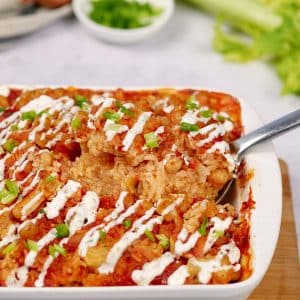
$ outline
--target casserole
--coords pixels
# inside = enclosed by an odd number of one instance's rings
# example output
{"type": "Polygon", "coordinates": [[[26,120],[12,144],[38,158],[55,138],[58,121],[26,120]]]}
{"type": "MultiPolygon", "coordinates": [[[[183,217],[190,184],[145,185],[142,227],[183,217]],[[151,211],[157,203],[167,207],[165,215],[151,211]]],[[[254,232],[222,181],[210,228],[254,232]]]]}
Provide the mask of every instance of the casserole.
{"type": "MultiPolygon", "coordinates": [[[[249,278],[251,279],[255,273],[255,262],[257,259],[255,255],[255,250],[254,252],[254,260],[253,267],[254,271],[252,276],[249,278]]],[[[49,215],[53,214],[53,212],[50,213],[50,209],[47,207],[45,208],[48,219],[49,217],[50,219],[49,215]]],[[[253,189],[253,194],[254,198],[256,201],[257,203],[256,197],[255,199],[256,193],[254,186],[253,189]]],[[[254,235],[255,233],[255,224],[252,228],[252,235],[254,231],[254,235]]],[[[126,152],[128,149],[125,142],[123,149],[126,147],[126,152]]],[[[244,283],[242,282],[238,283],[235,283],[231,285],[236,285],[244,283]]],[[[112,112],[108,112],[109,115],[113,113],[112,112]]],[[[126,134],[124,141],[126,140],[127,136],[126,134]]],[[[256,175],[255,176],[253,180],[254,181],[255,181],[256,175]]],[[[249,167],[253,167],[252,166],[250,163],[249,167]]],[[[252,248],[254,249],[255,248],[252,244],[252,248]]],[[[248,279],[247,279],[243,282],[247,282],[248,279]]],[[[133,96],[134,98],[134,96],[133,92],[131,96],[133,96]]],[[[138,119],[137,123],[139,123],[139,120],[141,119],[138,119]]],[[[255,212],[253,216],[255,219],[255,212]]],[[[16,216],[16,214],[14,211],[14,215],[16,216]]],[[[253,245],[253,237],[252,239],[252,243],[253,245]]],[[[249,157],[251,163],[251,158],[250,156],[250,158],[249,157]]],[[[204,297],[207,297],[205,294],[204,295],[204,297]]],[[[255,175],[256,173],[256,168],[255,170],[255,175]]],[[[217,94],[214,96],[217,97],[217,94]]],[[[67,115],[64,117],[67,118],[67,115]]],[[[56,137],[52,138],[55,139],[56,139],[56,137]]],[[[119,286],[117,289],[119,290],[119,286]]],[[[45,119],[45,115],[44,118],[42,119],[45,119]]],[[[128,134],[130,131],[129,129],[128,134]]],[[[113,255],[112,258],[110,259],[113,259],[113,255]]],[[[135,126],[131,127],[134,128],[134,127],[135,126]]],[[[7,289],[5,288],[4,288],[5,290],[7,289]]],[[[232,105],[234,104],[233,102],[232,105]]],[[[203,292],[205,291],[204,289],[203,292]]],[[[53,217],[55,217],[54,215],[53,217]]],[[[162,286],[161,288],[163,288],[162,286]]],[[[45,100],[46,102],[46,99],[45,100]]],[[[257,205],[258,207],[258,204],[257,205]]],[[[227,288],[227,285],[226,286],[227,288]]]]}

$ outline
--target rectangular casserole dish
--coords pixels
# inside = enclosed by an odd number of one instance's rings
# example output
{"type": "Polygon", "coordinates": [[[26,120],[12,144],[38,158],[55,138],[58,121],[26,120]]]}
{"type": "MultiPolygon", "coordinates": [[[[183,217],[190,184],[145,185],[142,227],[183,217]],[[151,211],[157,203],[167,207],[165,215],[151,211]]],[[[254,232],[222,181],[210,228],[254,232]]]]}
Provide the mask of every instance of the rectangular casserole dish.
{"type": "MultiPolygon", "coordinates": [[[[31,299],[37,298],[41,299],[55,296],[60,298],[75,299],[79,299],[85,297],[91,299],[95,298],[104,299],[138,299],[142,298],[149,299],[155,298],[186,299],[245,299],[257,285],[260,281],[265,273],[270,263],[276,244],[280,226],[281,216],[281,180],[278,162],[271,144],[265,144],[248,153],[246,157],[247,168],[254,170],[254,176],[251,180],[250,184],[253,192],[253,197],[256,203],[256,208],[253,210],[251,220],[251,245],[253,252],[253,273],[249,278],[244,281],[236,283],[223,285],[186,285],[177,287],[165,286],[133,287],[65,288],[0,288],[0,295],[6,299],[12,299],[20,297],[31,299]]],[[[243,102],[241,100],[243,125],[244,123],[246,133],[256,128],[261,124],[258,117],[254,111],[243,102]]],[[[247,191],[243,194],[247,195],[247,191]]]]}

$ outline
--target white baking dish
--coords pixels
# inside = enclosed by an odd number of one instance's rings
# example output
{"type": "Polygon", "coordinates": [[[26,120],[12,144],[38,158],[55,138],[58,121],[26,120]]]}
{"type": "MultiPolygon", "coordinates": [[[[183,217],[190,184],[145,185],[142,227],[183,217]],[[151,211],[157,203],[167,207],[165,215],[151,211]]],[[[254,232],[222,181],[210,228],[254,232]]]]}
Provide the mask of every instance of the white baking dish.
{"type": "MultiPolygon", "coordinates": [[[[253,252],[253,273],[250,278],[242,282],[224,285],[201,285],[169,286],[129,287],[109,287],[81,288],[77,287],[71,288],[0,288],[0,299],[94,299],[180,299],[184,300],[189,299],[246,299],[256,287],[262,279],[267,270],[272,258],[276,245],[280,228],[282,208],[282,194],[281,177],[278,160],[275,154],[272,143],[266,143],[249,152],[246,157],[247,167],[254,170],[254,176],[250,183],[253,191],[253,197],[256,203],[256,207],[253,211],[251,222],[251,245],[253,252]]],[[[256,112],[243,101],[241,101],[243,122],[246,133],[258,127],[262,124],[256,112]]]]}

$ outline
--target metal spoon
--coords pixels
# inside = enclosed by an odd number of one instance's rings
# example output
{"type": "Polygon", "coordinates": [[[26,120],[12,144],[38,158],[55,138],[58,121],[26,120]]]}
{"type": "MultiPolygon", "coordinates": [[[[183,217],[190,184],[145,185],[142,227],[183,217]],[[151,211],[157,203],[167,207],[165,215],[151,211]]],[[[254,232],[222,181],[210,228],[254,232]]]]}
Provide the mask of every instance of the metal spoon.
{"type": "MultiPolygon", "coordinates": [[[[235,141],[230,144],[230,148],[232,152],[237,154],[237,158],[236,165],[234,171],[234,175],[237,174],[237,170],[240,163],[246,152],[255,145],[270,139],[278,136],[284,133],[289,130],[300,126],[300,109],[297,110],[278,119],[259,128],[235,141]]],[[[230,191],[234,184],[236,176],[228,182],[219,193],[216,203],[221,202],[230,191]]]]}

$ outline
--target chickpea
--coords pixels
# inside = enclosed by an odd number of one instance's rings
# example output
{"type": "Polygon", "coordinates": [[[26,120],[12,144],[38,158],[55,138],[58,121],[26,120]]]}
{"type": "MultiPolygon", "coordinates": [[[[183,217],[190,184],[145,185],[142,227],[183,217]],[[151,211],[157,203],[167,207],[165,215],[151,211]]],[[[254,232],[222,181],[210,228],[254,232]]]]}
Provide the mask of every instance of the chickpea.
{"type": "Polygon", "coordinates": [[[165,166],[166,171],[171,174],[177,173],[180,170],[182,166],[182,159],[178,157],[171,157],[167,162],[165,166]]]}

